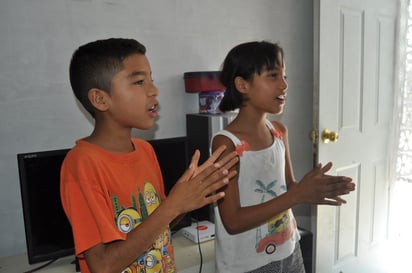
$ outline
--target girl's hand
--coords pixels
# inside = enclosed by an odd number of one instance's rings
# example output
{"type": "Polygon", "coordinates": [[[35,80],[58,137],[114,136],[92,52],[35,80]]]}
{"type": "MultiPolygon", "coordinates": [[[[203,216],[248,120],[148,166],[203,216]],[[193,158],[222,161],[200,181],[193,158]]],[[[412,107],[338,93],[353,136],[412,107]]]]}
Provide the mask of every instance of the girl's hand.
{"type": "Polygon", "coordinates": [[[355,189],[355,184],[353,183],[351,178],[343,176],[337,176],[325,175],[332,167],[332,163],[330,162],[323,167],[320,164],[306,174],[300,182],[295,187],[298,191],[297,197],[301,199],[301,203],[323,204],[330,205],[341,205],[347,202],[339,196],[348,194],[355,189]]]}

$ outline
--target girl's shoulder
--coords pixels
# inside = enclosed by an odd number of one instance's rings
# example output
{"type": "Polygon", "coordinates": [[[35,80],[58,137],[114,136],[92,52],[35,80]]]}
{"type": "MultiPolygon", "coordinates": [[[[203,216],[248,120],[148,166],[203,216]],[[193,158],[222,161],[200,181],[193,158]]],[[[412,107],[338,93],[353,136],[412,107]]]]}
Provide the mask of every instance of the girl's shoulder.
{"type": "Polygon", "coordinates": [[[267,121],[269,129],[270,129],[273,135],[281,140],[284,140],[286,135],[287,138],[287,128],[284,124],[279,121],[274,120],[272,121],[267,121]]]}
{"type": "Polygon", "coordinates": [[[286,125],[281,122],[276,120],[273,120],[269,122],[273,125],[273,126],[275,129],[280,130],[283,134],[287,133],[287,129],[286,125]]]}
{"type": "Polygon", "coordinates": [[[225,129],[216,133],[212,138],[212,143],[213,149],[215,149],[220,146],[224,144],[227,148],[226,152],[227,151],[232,151],[236,148],[234,147],[241,142],[233,133],[225,129]]]}

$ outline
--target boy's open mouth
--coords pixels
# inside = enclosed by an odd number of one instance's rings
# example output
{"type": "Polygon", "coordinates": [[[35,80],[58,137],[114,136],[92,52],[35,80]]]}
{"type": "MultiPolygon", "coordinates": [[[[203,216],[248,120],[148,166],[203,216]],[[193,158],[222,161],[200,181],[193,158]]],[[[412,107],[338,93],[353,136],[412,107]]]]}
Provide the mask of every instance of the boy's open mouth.
{"type": "Polygon", "coordinates": [[[158,104],[157,104],[153,105],[153,106],[149,108],[149,112],[157,112],[157,108],[158,104]]]}

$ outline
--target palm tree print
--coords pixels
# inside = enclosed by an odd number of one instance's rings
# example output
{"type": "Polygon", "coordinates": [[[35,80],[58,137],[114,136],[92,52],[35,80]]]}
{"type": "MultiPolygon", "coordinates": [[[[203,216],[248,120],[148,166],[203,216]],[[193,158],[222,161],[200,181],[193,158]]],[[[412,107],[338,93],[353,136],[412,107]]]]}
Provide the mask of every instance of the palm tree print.
{"type": "MultiPolygon", "coordinates": [[[[272,181],[270,182],[266,185],[260,180],[256,180],[256,183],[258,187],[254,191],[262,194],[261,202],[259,203],[263,203],[265,200],[266,193],[267,194],[269,194],[272,198],[277,197],[277,196],[276,192],[271,189],[276,185],[277,181],[277,180],[272,181]]],[[[261,229],[259,226],[256,230],[256,245],[262,239],[261,230],[261,229]]]]}

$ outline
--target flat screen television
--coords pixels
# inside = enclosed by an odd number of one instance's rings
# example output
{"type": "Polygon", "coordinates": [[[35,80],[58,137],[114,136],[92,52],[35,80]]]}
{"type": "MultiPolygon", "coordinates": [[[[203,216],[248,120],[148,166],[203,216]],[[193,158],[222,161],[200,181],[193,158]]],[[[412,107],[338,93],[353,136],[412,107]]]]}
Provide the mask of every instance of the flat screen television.
{"type": "MultiPolygon", "coordinates": [[[[53,260],[74,254],[74,246],[71,228],[62,207],[60,197],[60,170],[63,160],[69,149],[62,149],[58,150],[54,150],[17,154],[24,223],[27,253],[29,264],[53,260]]],[[[164,138],[163,139],[149,140],[155,151],[161,168],[164,180],[166,195],[170,190],[178,179],[183,173],[189,164],[188,155],[188,145],[186,137],[164,138]]],[[[171,229],[175,231],[183,227],[191,224],[189,213],[179,224],[171,229]]]]}
{"type": "Polygon", "coordinates": [[[184,172],[189,165],[188,150],[188,142],[186,137],[174,137],[176,138],[171,138],[148,140],[148,141],[153,147],[157,157],[159,164],[161,168],[165,187],[165,192],[167,196],[171,189],[184,172]]]}
{"type": "Polygon", "coordinates": [[[61,149],[59,150],[54,150],[19,154],[17,155],[21,194],[26,242],[27,253],[29,264],[52,260],[62,257],[74,254],[74,246],[71,228],[62,207],[60,199],[60,168],[68,149],[61,149]]]}

